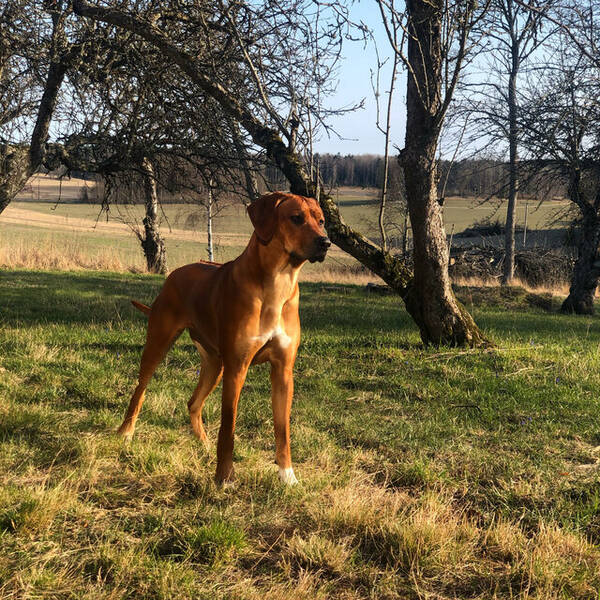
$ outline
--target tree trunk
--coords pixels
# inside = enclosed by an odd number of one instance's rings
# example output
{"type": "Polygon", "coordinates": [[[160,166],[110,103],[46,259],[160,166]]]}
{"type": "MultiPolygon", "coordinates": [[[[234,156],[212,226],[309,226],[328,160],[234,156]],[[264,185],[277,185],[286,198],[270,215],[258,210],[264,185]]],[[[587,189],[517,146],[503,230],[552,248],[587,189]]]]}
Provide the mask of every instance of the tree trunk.
{"type": "Polygon", "coordinates": [[[141,168],[144,184],[145,216],[143,220],[144,230],[144,236],[140,237],[141,243],[147,263],[147,268],[150,273],[166,274],[167,270],[166,261],[166,255],[164,241],[160,233],[158,226],[158,202],[156,181],[152,163],[148,158],[144,157],[142,161],[141,168]]]}
{"type": "Polygon", "coordinates": [[[66,72],[66,58],[64,62],[51,62],[39,106],[36,120],[29,147],[0,144],[0,214],[23,188],[29,179],[42,164],[51,120],[55,109],[59,91],[66,72]]]}
{"type": "Polygon", "coordinates": [[[459,304],[454,295],[448,272],[449,255],[441,208],[437,200],[436,153],[442,118],[440,94],[442,61],[441,34],[442,3],[422,0],[408,0],[406,4],[409,15],[408,58],[411,69],[407,79],[407,114],[405,147],[400,156],[400,161],[404,171],[407,202],[412,227],[413,245],[414,280],[409,293],[405,298],[407,309],[419,327],[424,344],[477,345],[483,342],[483,337],[468,312],[459,304]]]}
{"type": "Polygon", "coordinates": [[[414,275],[412,285],[405,298],[407,309],[419,327],[422,340],[426,344],[477,345],[485,341],[470,315],[455,298],[448,273],[448,246],[442,218],[441,208],[437,200],[437,190],[434,165],[430,159],[421,155],[422,146],[415,154],[405,149],[402,154],[402,164],[404,168],[406,192],[413,236],[413,253],[414,275]]]}
{"type": "Polygon", "coordinates": [[[208,196],[206,208],[207,214],[207,247],[208,259],[210,262],[214,262],[213,240],[212,221],[212,213],[213,197],[212,186],[213,184],[211,180],[208,189],[208,196]]]}
{"type": "Polygon", "coordinates": [[[505,229],[505,257],[502,281],[502,285],[509,285],[513,282],[514,276],[515,250],[515,216],[517,203],[518,189],[518,151],[517,106],[516,85],[519,66],[519,50],[518,46],[512,50],[512,66],[509,78],[508,97],[509,125],[509,185],[508,202],[505,229]]]}
{"type": "Polygon", "coordinates": [[[0,145],[0,214],[2,212],[26,184],[32,173],[28,149],[22,146],[18,146],[0,145]]]}
{"type": "Polygon", "coordinates": [[[600,240],[600,220],[591,207],[583,213],[583,219],[578,248],[578,257],[574,267],[569,294],[561,306],[561,311],[565,313],[588,314],[594,314],[594,299],[600,276],[600,262],[598,258],[598,248],[600,240]]]}

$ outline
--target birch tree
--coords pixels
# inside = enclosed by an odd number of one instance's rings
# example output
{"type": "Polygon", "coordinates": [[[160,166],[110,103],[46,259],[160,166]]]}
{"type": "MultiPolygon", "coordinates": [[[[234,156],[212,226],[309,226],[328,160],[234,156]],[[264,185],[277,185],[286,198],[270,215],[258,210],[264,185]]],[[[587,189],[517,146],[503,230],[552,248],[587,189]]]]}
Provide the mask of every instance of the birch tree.
{"type": "Polygon", "coordinates": [[[498,194],[507,197],[505,232],[505,255],[502,279],[502,284],[511,284],[514,278],[516,213],[520,184],[519,149],[522,136],[519,125],[520,86],[524,77],[534,77],[540,65],[536,59],[536,52],[541,55],[541,48],[557,30],[544,18],[553,2],[546,0],[491,0],[489,8],[481,22],[481,32],[485,37],[484,49],[473,64],[474,75],[461,86],[460,94],[462,98],[461,108],[469,125],[468,142],[478,148],[502,145],[508,149],[508,181],[498,183],[498,194]],[[481,77],[481,73],[488,73],[486,77],[481,77]]]}

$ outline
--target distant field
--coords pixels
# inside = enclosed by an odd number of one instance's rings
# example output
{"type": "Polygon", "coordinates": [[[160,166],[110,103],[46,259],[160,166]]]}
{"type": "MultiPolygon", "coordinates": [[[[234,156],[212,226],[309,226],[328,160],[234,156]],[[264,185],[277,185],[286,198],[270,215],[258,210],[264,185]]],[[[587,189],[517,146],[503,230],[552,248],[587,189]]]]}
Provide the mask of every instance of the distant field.
{"type": "MultiPolygon", "coordinates": [[[[131,230],[131,225],[141,228],[142,205],[113,205],[108,213],[102,212],[100,203],[72,203],[80,197],[84,185],[89,189],[88,197],[94,198],[93,188],[83,180],[66,180],[61,183],[46,176],[37,176],[0,217],[0,263],[23,266],[69,268],[67,257],[73,255],[72,263],[114,270],[144,270],[144,262],[139,243],[131,230]],[[30,263],[24,258],[37,249],[36,262],[30,263]]],[[[206,219],[202,206],[188,204],[163,204],[161,227],[166,240],[169,269],[202,258],[207,258],[205,229],[206,219]]],[[[223,261],[233,258],[243,249],[252,230],[243,205],[225,205],[214,219],[215,248],[216,260],[223,261]]],[[[377,224],[378,210],[378,189],[342,188],[332,192],[347,222],[375,240],[380,239],[377,224]]],[[[446,230],[456,234],[468,227],[487,218],[503,220],[505,205],[488,203],[481,205],[478,200],[448,197],[444,209],[446,230]]],[[[303,275],[309,279],[347,270],[359,271],[358,262],[335,248],[324,265],[309,266],[303,275]]],[[[530,204],[528,222],[529,228],[548,228],[558,212],[566,207],[565,202],[549,201],[539,206],[530,204]]],[[[517,224],[524,223],[525,206],[520,205],[517,214],[517,224]]],[[[326,275],[336,280],[340,275],[326,275]]]]}
{"type": "MultiPolygon", "coordinates": [[[[63,183],[61,201],[55,206],[49,207],[47,201],[57,202],[59,198],[57,180],[42,177],[33,179],[29,189],[18,196],[16,205],[25,200],[29,208],[45,213],[50,211],[59,216],[76,217],[94,220],[99,216],[100,208],[99,204],[75,205],[68,204],[78,198],[81,187],[86,185],[91,189],[89,182],[74,179],[63,183]]],[[[371,188],[355,188],[343,187],[331,192],[339,205],[342,214],[349,224],[360,228],[368,235],[377,236],[378,200],[379,190],[371,188]]],[[[494,199],[481,205],[481,199],[448,197],[444,207],[444,219],[449,234],[453,226],[456,233],[486,218],[504,220],[507,202],[494,199]]],[[[525,204],[529,202],[528,228],[537,229],[550,227],[557,213],[569,205],[569,201],[547,201],[541,204],[533,201],[521,200],[517,210],[517,224],[523,225],[525,217],[525,204]]],[[[227,206],[216,218],[216,230],[222,233],[247,233],[251,231],[243,206],[227,206]]],[[[185,204],[164,204],[165,223],[175,228],[189,228],[187,221],[189,215],[195,212],[204,224],[201,207],[185,204]]],[[[142,213],[141,206],[116,207],[112,209],[108,220],[118,222],[124,218],[128,220],[139,219],[142,213]]],[[[104,212],[102,218],[107,219],[104,212]]]]}
{"type": "Polygon", "coordinates": [[[597,600],[600,592],[600,319],[543,312],[519,289],[458,290],[459,296],[498,347],[489,350],[423,349],[415,327],[395,296],[372,297],[356,286],[301,284],[302,341],[295,370],[292,449],[300,485],[286,490],[278,480],[274,458],[268,367],[252,367],[242,394],[236,433],[236,490],[221,490],[213,484],[220,406],[218,390],[207,401],[205,417],[212,448],[207,452],[190,433],[186,404],[196,382],[199,356],[185,333],[151,382],[133,442],[126,446],[113,433],[120,422],[135,382],[146,321],[129,303],[131,296],[147,302],[156,296],[162,277],[132,274],[13,271],[0,272],[0,598],[17,600],[136,599],[171,600],[597,600]]]}

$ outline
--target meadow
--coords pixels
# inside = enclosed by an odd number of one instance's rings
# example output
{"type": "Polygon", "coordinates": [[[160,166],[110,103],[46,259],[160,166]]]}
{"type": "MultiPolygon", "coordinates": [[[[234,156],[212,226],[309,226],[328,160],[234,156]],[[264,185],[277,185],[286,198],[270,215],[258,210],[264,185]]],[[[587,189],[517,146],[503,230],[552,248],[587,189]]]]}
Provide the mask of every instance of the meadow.
{"type": "MultiPolygon", "coordinates": [[[[31,184],[0,216],[0,265],[11,267],[69,269],[76,268],[144,272],[145,262],[139,242],[132,231],[131,226],[141,229],[142,205],[114,204],[108,213],[102,212],[100,202],[74,203],[81,195],[81,189],[87,184],[91,201],[95,194],[89,183],[75,179],[60,181],[41,175],[33,178],[31,184]]],[[[165,239],[169,270],[207,256],[206,243],[206,217],[202,206],[179,203],[164,203],[161,208],[161,229],[165,239]]],[[[252,230],[243,205],[239,203],[223,206],[214,219],[215,260],[229,261],[242,251],[252,230]]],[[[373,239],[378,241],[378,190],[371,188],[346,188],[333,191],[343,217],[348,223],[373,239]]],[[[458,234],[478,221],[504,219],[505,205],[499,201],[481,204],[481,199],[448,198],[443,210],[447,233],[458,234]]],[[[306,279],[364,283],[377,280],[348,255],[333,248],[324,266],[307,266],[302,274],[306,279]]],[[[569,205],[564,201],[548,201],[538,205],[529,203],[528,228],[541,229],[563,226],[555,217],[569,205]]],[[[521,203],[517,211],[517,225],[523,225],[526,207],[521,203]]],[[[399,232],[390,227],[388,235],[399,236],[399,232]]],[[[521,239],[518,235],[517,248],[521,239]]]]}
{"type": "Polygon", "coordinates": [[[198,375],[199,357],[185,333],[152,381],[133,442],[128,446],[114,435],[133,389],[144,336],[144,317],[129,305],[130,297],[150,303],[162,283],[160,277],[131,273],[0,270],[0,598],[37,599],[195,598],[268,599],[449,599],[453,598],[596,599],[600,592],[600,363],[600,319],[557,314],[558,300],[514,290],[461,288],[457,292],[496,346],[486,350],[423,349],[416,330],[396,296],[370,296],[359,286],[305,282],[301,287],[303,338],[295,370],[296,391],[292,420],[292,450],[300,485],[288,489],[279,484],[274,458],[268,368],[253,367],[242,394],[236,437],[237,488],[224,491],[213,484],[219,412],[218,391],[206,401],[205,418],[212,448],[207,452],[190,433],[186,404],[198,375]]]}

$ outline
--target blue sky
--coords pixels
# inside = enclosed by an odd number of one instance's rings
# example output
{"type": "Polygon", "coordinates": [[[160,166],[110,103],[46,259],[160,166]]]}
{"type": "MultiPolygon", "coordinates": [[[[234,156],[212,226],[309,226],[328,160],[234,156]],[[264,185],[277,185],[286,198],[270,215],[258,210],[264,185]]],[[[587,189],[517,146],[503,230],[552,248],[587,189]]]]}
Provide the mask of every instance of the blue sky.
{"type": "MultiPolygon", "coordinates": [[[[372,45],[365,46],[360,42],[345,41],[343,49],[343,58],[340,69],[340,77],[336,95],[330,99],[330,107],[351,105],[365,99],[364,108],[331,120],[331,124],[345,140],[334,136],[328,139],[325,135],[316,145],[317,151],[344,154],[384,154],[384,136],[376,127],[376,106],[370,80],[370,70],[376,71],[377,59],[372,45]]],[[[373,0],[364,0],[350,7],[350,17],[355,22],[362,21],[370,27],[377,42],[380,58],[390,57],[382,72],[380,84],[382,91],[389,86],[389,74],[391,70],[391,52],[377,5],[373,0]]],[[[391,151],[395,154],[394,144],[403,147],[405,115],[405,75],[401,69],[394,96],[391,144],[391,151]]],[[[382,94],[380,101],[382,111],[387,100],[387,94],[382,94]]]]}

